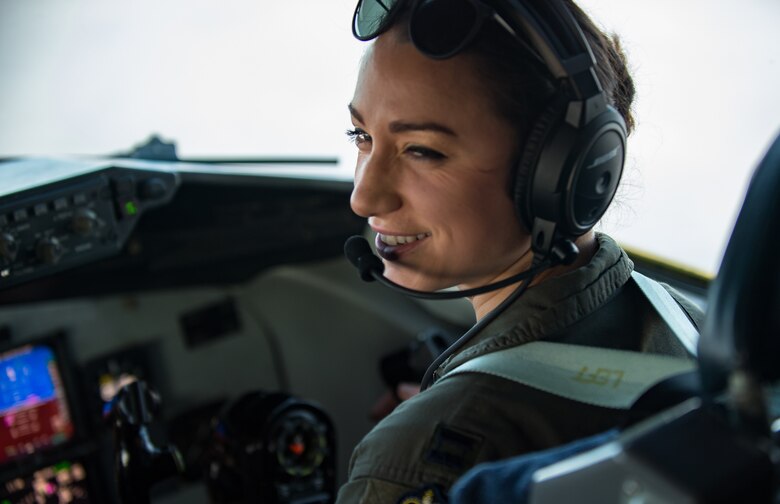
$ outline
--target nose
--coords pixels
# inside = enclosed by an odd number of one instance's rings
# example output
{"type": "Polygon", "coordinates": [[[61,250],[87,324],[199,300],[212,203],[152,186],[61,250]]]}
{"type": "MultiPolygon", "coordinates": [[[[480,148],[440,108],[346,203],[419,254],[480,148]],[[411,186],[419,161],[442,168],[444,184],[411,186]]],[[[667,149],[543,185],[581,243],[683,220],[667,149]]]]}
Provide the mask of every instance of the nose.
{"type": "Polygon", "coordinates": [[[354,186],[351,196],[350,203],[352,209],[356,214],[367,218],[373,216],[381,216],[392,212],[401,206],[402,200],[398,185],[398,174],[392,168],[391,163],[384,161],[377,151],[359,157],[356,168],[354,186]]]}

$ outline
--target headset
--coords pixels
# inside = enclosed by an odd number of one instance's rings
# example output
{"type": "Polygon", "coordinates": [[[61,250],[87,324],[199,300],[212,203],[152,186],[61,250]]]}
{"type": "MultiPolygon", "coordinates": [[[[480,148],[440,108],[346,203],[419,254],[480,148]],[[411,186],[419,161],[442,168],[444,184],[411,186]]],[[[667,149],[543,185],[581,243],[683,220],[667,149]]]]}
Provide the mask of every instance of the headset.
{"type": "Polygon", "coordinates": [[[558,242],[575,238],[589,231],[604,214],[614,197],[623,171],[627,131],[623,116],[609,104],[595,70],[596,60],[582,30],[562,0],[520,1],[495,2],[497,12],[513,30],[521,29],[554,78],[560,82],[557,93],[530,129],[516,170],[512,193],[517,214],[532,236],[532,247],[536,256],[547,257],[558,242]]]}

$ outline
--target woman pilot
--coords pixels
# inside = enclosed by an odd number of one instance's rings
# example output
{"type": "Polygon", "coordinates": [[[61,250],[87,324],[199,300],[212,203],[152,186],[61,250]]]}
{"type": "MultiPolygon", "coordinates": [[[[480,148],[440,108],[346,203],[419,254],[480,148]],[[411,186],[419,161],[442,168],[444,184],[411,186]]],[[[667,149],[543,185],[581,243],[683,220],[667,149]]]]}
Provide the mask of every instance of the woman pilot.
{"type": "MultiPolygon", "coordinates": [[[[622,169],[626,136],[634,124],[630,110],[634,89],[619,43],[605,36],[581,10],[569,0],[408,0],[359,0],[352,27],[359,40],[373,40],[363,59],[350,111],[354,128],[347,132],[359,149],[351,207],[374,231],[386,278],[412,290],[435,291],[454,286],[464,290],[498,284],[498,288],[469,296],[478,323],[436,363],[422,393],[404,402],[357,445],[349,464],[349,480],[339,491],[338,502],[396,502],[411,490],[430,483],[445,489],[474,464],[547,448],[610,429],[623,421],[623,411],[575,401],[487,373],[464,373],[448,377],[447,373],[474,358],[540,340],[688,357],[686,347],[649,312],[636,288],[627,288],[634,264],[610,237],[590,230],[612,200],[622,169]],[[496,283],[514,277],[512,285],[496,283]]],[[[699,311],[674,294],[693,321],[699,321],[699,311]]]]}

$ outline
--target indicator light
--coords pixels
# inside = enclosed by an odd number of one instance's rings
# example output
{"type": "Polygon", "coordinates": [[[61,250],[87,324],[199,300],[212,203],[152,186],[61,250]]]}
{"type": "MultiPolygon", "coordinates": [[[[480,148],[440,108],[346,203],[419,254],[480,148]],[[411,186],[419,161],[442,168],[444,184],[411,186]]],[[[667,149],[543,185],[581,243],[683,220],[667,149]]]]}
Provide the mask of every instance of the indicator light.
{"type": "Polygon", "coordinates": [[[305,446],[304,443],[300,442],[294,442],[289,445],[288,448],[293,454],[299,456],[303,454],[305,450],[305,446]]]}
{"type": "Polygon", "coordinates": [[[138,211],[136,204],[132,201],[127,201],[124,206],[125,212],[126,215],[131,216],[136,215],[138,211]]]}

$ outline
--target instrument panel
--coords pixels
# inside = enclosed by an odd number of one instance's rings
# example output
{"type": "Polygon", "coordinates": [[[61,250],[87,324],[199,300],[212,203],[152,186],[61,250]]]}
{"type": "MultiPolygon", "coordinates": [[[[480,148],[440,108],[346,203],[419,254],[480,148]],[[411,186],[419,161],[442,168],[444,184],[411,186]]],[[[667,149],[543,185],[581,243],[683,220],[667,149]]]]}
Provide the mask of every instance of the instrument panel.
{"type": "Polygon", "coordinates": [[[0,170],[0,180],[6,180],[5,191],[13,190],[12,182],[29,184],[29,188],[0,198],[0,289],[38,278],[113,255],[120,251],[141,215],[149,209],[170,202],[179,186],[179,175],[173,171],[96,166],[85,174],[82,166],[74,164],[74,176],[51,182],[52,173],[34,169],[41,164],[35,160],[23,160],[3,164],[0,170]]]}

